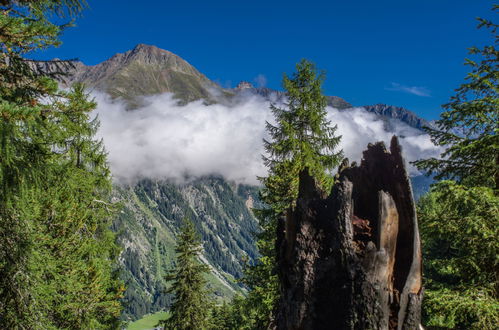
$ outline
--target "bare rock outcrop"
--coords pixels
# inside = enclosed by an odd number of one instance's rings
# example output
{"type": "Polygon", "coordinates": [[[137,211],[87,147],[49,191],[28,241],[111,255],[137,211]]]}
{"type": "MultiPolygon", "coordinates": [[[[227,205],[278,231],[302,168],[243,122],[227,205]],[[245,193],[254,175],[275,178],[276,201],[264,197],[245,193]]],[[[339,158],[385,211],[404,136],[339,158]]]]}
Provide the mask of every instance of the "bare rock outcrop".
{"type": "Polygon", "coordinates": [[[398,139],[393,137],[389,152],[381,142],[367,147],[360,166],[343,165],[330,196],[326,196],[316,185],[306,170],[301,174],[299,196],[295,207],[279,222],[277,243],[279,276],[281,285],[281,298],[278,309],[276,324],[278,329],[417,329],[420,325],[420,311],[423,292],[421,280],[422,267],[420,242],[413,197],[410,182],[405,169],[398,139]]]}

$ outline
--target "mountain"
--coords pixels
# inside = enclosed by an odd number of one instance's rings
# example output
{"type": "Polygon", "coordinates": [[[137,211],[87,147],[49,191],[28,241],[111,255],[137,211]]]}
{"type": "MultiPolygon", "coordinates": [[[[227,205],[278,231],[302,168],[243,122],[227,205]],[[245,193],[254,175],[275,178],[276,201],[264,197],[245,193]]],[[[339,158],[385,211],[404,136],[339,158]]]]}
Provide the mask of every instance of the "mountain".
{"type": "MultiPolygon", "coordinates": [[[[373,113],[387,122],[387,129],[389,129],[390,124],[387,120],[394,119],[400,121],[412,127],[422,130],[423,127],[432,125],[431,123],[419,117],[409,110],[405,108],[382,104],[377,104],[360,107],[368,112],[373,113]]],[[[255,87],[250,83],[246,81],[242,81],[231,91],[235,94],[250,94],[262,96],[264,98],[273,102],[278,102],[284,100],[285,96],[284,92],[264,87],[255,87]]],[[[343,111],[354,108],[354,106],[340,97],[336,96],[326,96],[329,107],[330,106],[343,111]]]]}
{"type": "MultiPolygon", "coordinates": [[[[253,236],[259,229],[258,223],[251,211],[251,207],[258,206],[258,187],[234,184],[221,177],[211,176],[183,182],[177,182],[144,178],[132,184],[115,184],[114,200],[123,206],[112,226],[123,249],[120,259],[122,270],[121,276],[126,285],[124,319],[135,320],[145,314],[165,309],[171,298],[164,294],[166,286],[164,275],[172,266],[175,259],[175,237],[182,219],[187,216],[194,222],[203,240],[203,253],[201,260],[210,267],[209,284],[214,296],[221,300],[228,300],[235,294],[244,292],[244,288],[236,280],[241,276],[244,265],[255,260],[257,253],[253,236]]],[[[88,66],[80,62],[32,62],[38,70],[55,74],[62,71],[65,75],[59,77],[61,84],[66,87],[76,82],[82,82],[92,89],[108,93],[113,97],[125,100],[131,110],[140,107],[144,96],[170,92],[182,104],[201,99],[208,103],[229,103],[235,98],[247,95],[259,95],[271,101],[280,101],[285,96],[283,92],[263,87],[257,88],[246,82],[241,83],[234,89],[225,89],[210,80],[187,62],[171,52],[139,43],[133,50],[116,55],[98,65],[88,66]]],[[[399,120],[419,129],[426,123],[406,109],[383,105],[363,107],[386,121],[399,120]]],[[[328,105],[347,112],[353,106],[338,96],[328,96],[328,105]]],[[[424,191],[425,187],[417,190],[424,191]]]]}
{"type": "MultiPolygon", "coordinates": [[[[219,177],[206,177],[180,183],[158,180],[144,179],[132,184],[115,184],[114,200],[123,207],[113,223],[113,228],[123,249],[120,258],[122,269],[121,277],[126,285],[123,320],[135,320],[145,314],[161,310],[168,306],[170,299],[165,293],[166,283],[163,276],[172,268],[175,257],[175,237],[183,218],[188,217],[193,221],[203,240],[203,254],[201,259],[212,270],[208,277],[209,288],[219,300],[229,300],[237,293],[241,293],[245,290],[237,281],[246,262],[253,262],[257,256],[253,235],[259,228],[251,210],[257,199],[258,188],[230,183],[219,177]]],[[[124,99],[131,110],[140,106],[143,97],[167,92],[174,94],[181,104],[201,99],[209,103],[215,102],[214,95],[233,97],[236,93],[224,90],[203,75],[183,59],[172,53],[153,46],[139,44],[132,50],[116,55],[97,65],[87,66],[80,62],[32,62],[38,70],[57,75],[62,85],[66,87],[76,82],[83,82],[90,88],[110,94],[114,98],[124,99]]]]}
{"type": "Polygon", "coordinates": [[[362,108],[371,113],[387,118],[396,119],[401,121],[405,123],[414,128],[421,129],[426,126],[432,126],[429,122],[419,117],[412,112],[404,108],[383,104],[377,104],[375,105],[363,106],[362,108]]]}
{"type": "MultiPolygon", "coordinates": [[[[90,67],[80,62],[73,62],[73,66],[66,66],[65,70],[67,75],[61,78],[63,84],[68,86],[76,82],[83,82],[91,89],[96,89],[107,93],[115,98],[121,98],[128,102],[131,109],[140,106],[140,99],[144,96],[159,94],[167,92],[173,93],[183,103],[201,99],[212,100],[210,89],[221,89],[218,85],[211,81],[183,59],[172,53],[154,46],[139,44],[133,49],[124,53],[118,53],[102,63],[90,67]]],[[[38,62],[38,67],[45,72],[55,71],[56,67],[47,62],[38,62]]]]}
{"type": "MultiPolygon", "coordinates": [[[[259,95],[274,102],[283,100],[285,96],[285,92],[275,90],[265,87],[255,87],[250,83],[246,81],[241,81],[233,90],[235,94],[245,94],[243,93],[259,95]]],[[[352,108],[352,105],[343,99],[339,97],[335,96],[327,96],[328,105],[341,110],[344,109],[352,108]]]]}
{"type": "MultiPolygon", "coordinates": [[[[138,108],[141,104],[141,100],[144,96],[153,95],[169,92],[174,94],[181,104],[203,99],[208,103],[221,102],[227,101],[244,91],[260,95],[266,98],[272,97],[279,101],[284,96],[284,92],[265,88],[255,88],[250,84],[243,81],[235,89],[225,89],[210,80],[186,61],[170,52],[151,45],[139,44],[132,49],[124,53],[116,54],[107,60],[94,66],[88,66],[78,61],[67,63],[57,61],[32,61],[33,65],[39,70],[45,73],[53,73],[64,72],[58,78],[65,87],[77,82],[85,83],[89,88],[105,92],[115,98],[122,98],[127,102],[130,108],[138,108]]],[[[343,110],[352,106],[340,97],[328,96],[329,105],[343,110]]]]}
{"type": "MultiPolygon", "coordinates": [[[[237,95],[251,94],[258,95],[273,101],[280,101],[285,97],[285,92],[263,87],[255,87],[247,81],[241,81],[234,89],[225,89],[213,82],[186,61],[170,52],[151,45],[139,44],[132,49],[124,53],[116,54],[107,60],[94,66],[88,66],[80,62],[74,62],[61,68],[57,61],[53,62],[32,62],[38,69],[44,72],[53,72],[62,71],[66,74],[60,77],[62,84],[68,86],[76,82],[84,82],[89,88],[105,92],[115,98],[122,98],[127,102],[130,108],[138,108],[141,104],[141,100],[144,96],[153,95],[169,92],[174,94],[181,104],[202,99],[208,103],[223,102],[232,98],[237,95]]],[[[415,128],[420,129],[431,124],[405,108],[382,104],[362,106],[367,111],[373,113],[383,118],[397,119],[415,128]]],[[[337,96],[327,96],[328,105],[341,110],[352,108],[352,104],[337,96]]]]}

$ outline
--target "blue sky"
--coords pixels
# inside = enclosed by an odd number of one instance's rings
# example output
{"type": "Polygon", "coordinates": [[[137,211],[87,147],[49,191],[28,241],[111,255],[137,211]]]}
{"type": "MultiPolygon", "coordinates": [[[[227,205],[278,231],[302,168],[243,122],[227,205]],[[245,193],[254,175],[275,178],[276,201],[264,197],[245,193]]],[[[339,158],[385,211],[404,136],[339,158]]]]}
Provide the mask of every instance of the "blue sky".
{"type": "Polygon", "coordinates": [[[98,64],[116,53],[127,51],[139,43],[152,44],[177,54],[186,60],[211,79],[225,87],[234,86],[243,79],[257,84],[264,82],[267,87],[280,89],[282,74],[293,72],[295,63],[304,57],[316,63],[317,67],[326,71],[327,77],[324,87],[325,94],[341,96],[354,105],[384,103],[405,107],[428,119],[436,119],[441,111],[440,105],[447,102],[455,89],[462,82],[468,69],[463,66],[468,47],[490,43],[490,34],[484,30],[476,30],[476,17],[494,18],[495,14],[490,9],[495,1],[481,0],[410,0],[274,1],[269,0],[237,1],[180,1],[150,0],[143,3],[129,0],[87,0],[90,6],[76,22],[77,26],[67,30],[62,37],[63,46],[36,54],[35,58],[78,58],[88,65],[98,64]]]}

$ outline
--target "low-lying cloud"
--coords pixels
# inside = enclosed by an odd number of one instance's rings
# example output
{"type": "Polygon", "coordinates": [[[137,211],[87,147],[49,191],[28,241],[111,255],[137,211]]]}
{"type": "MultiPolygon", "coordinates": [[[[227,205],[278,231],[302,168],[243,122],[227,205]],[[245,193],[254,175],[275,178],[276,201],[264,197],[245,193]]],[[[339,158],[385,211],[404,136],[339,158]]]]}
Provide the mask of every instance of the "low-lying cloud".
{"type": "MultiPolygon", "coordinates": [[[[229,106],[220,104],[206,105],[199,101],[190,103],[185,106],[179,106],[170,94],[147,97],[145,106],[137,110],[127,111],[124,104],[118,101],[112,101],[106,94],[95,94],[98,105],[97,111],[101,124],[98,135],[103,138],[114,179],[120,182],[132,182],[141,178],[184,180],[210,175],[221,175],[228,179],[241,183],[258,184],[256,177],[266,175],[266,169],[262,162],[263,147],[262,140],[267,137],[265,121],[274,122],[269,109],[269,102],[258,96],[248,96],[235,102],[229,106]]],[[[438,155],[439,151],[431,142],[428,135],[395,120],[389,124],[360,108],[341,111],[328,107],[328,119],[338,126],[337,134],[342,135],[341,146],[346,156],[352,161],[359,161],[367,144],[379,141],[389,142],[393,134],[399,135],[405,158],[409,161],[438,155]]],[[[409,170],[413,175],[417,171],[410,165],[409,170]]]]}

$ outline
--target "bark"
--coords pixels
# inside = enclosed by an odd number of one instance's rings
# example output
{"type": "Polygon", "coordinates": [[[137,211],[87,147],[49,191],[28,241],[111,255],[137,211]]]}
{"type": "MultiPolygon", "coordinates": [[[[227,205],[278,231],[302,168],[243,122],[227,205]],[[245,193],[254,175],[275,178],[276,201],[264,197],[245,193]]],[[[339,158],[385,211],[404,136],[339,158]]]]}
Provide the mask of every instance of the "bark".
{"type": "Polygon", "coordinates": [[[295,206],[279,223],[276,247],[278,254],[278,268],[281,290],[281,296],[277,313],[277,329],[416,329],[420,327],[421,302],[423,293],[421,281],[421,249],[412,190],[404,164],[398,140],[394,137],[388,152],[383,143],[368,146],[360,166],[344,164],[338,175],[335,185],[330,195],[326,196],[316,185],[313,178],[305,171],[301,173],[299,196],[295,206]]]}

